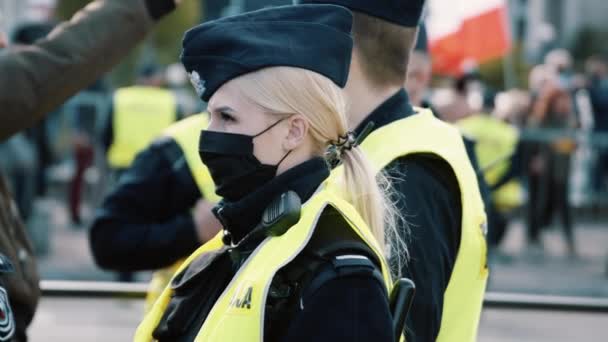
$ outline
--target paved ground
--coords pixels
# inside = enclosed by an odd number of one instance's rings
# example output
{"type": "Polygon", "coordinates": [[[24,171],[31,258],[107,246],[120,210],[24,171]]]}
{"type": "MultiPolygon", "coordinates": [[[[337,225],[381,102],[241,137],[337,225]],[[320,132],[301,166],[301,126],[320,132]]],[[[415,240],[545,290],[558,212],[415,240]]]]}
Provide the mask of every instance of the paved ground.
{"type": "MultiPolygon", "coordinates": [[[[37,203],[38,215],[30,221],[29,228],[49,235],[49,239],[33,239],[42,241],[38,244],[43,244],[48,240],[48,252],[39,257],[40,267],[43,279],[62,280],[83,280],[112,281],[116,279],[116,275],[112,272],[103,271],[96,266],[90,251],[88,240],[88,224],[93,214],[93,210],[87,206],[83,206],[83,224],[77,225],[72,224],[64,207],[56,201],[50,200],[44,200],[37,203]]],[[[143,272],[137,275],[137,279],[144,281],[149,278],[149,273],[143,272]]]]}
{"type": "Polygon", "coordinates": [[[513,224],[500,251],[491,260],[491,276],[488,290],[544,294],[608,297],[608,224],[604,222],[596,222],[588,221],[583,223],[579,222],[576,231],[576,242],[578,250],[577,258],[568,258],[561,230],[555,229],[545,232],[543,239],[545,250],[528,250],[525,245],[524,228],[520,221],[513,224]]]}
{"type": "MultiPolygon", "coordinates": [[[[545,249],[531,251],[526,248],[524,236],[524,227],[520,221],[516,221],[512,224],[501,249],[490,260],[491,271],[490,290],[545,294],[579,295],[608,297],[608,222],[599,222],[588,219],[576,225],[576,236],[579,255],[574,259],[567,256],[561,230],[555,228],[545,232],[543,238],[545,249]]],[[[95,265],[89,250],[86,224],[75,226],[69,223],[68,215],[58,201],[46,200],[37,204],[38,213],[29,226],[38,231],[48,230],[50,236],[49,253],[40,258],[40,268],[45,279],[96,280],[114,280],[114,273],[99,270],[95,265]]],[[[91,217],[92,210],[85,206],[84,211],[85,221],[91,217]]],[[[138,279],[145,280],[150,275],[143,273],[138,275],[138,279]]]]}

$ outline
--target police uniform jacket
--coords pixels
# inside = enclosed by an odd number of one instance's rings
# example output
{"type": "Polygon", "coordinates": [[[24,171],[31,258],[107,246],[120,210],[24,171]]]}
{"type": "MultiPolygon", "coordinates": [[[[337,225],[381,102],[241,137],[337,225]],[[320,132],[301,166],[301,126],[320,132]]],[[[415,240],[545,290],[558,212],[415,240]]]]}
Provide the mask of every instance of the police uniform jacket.
{"type": "Polygon", "coordinates": [[[202,196],[179,145],[172,137],[167,136],[157,140],[137,156],[132,166],[122,175],[116,188],[105,200],[94,221],[90,233],[90,242],[94,257],[98,265],[104,268],[123,271],[132,271],[158,269],[172,265],[176,261],[188,256],[200,245],[194,222],[190,210],[202,196]]]}
{"type": "MultiPolygon", "coordinates": [[[[410,258],[402,270],[403,276],[410,278],[418,285],[411,310],[406,323],[406,341],[435,341],[438,335],[442,317],[443,299],[455,262],[460,242],[462,209],[460,192],[457,179],[448,163],[434,155],[418,154],[405,156],[394,161],[385,168],[391,178],[395,192],[397,205],[406,221],[409,232],[409,236],[402,230],[403,238],[408,244],[410,258]]],[[[414,109],[410,103],[406,92],[402,89],[388,99],[371,113],[356,129],[356,133],[361,133],[369,122],[373,122],[376,129],[415,114],[414,109]]]]}
{"type": "MultiPolygon", "coordinates": [[[[264,332],[264,341],[394,341],[391,318],[386,291],[382,282],[368,272],[346,277],[326,277],[325,269],[332,266],[329,258],[318,258],[314,239],[299,256],[275,275],[266,304],[264,332]],[[306,290],[314,284],[314,291],[306,290]]],[[[242,260],[232,254],[223,254],[210,265],[203,267],[194,261],[187,268],[184,276],[176,276],[171,285],[175,292],[160,322],[154,332],[153,337],[159,341],[192,341],[198,334],[213,305],[228,285],[247,255],[247,250],[252,251],[262,239],[252,241],[248,248],[242,249],[242,260]],[[181,278],[188,278],[184,283],[181,278]]],[[[233,241],[240,241],[260,222],[263,212],[273,199],[287,191],[294,191],[304,202],[313,196],[321,184],[329,175],[329,167],[322,158],[314,158],[281,174],[259,189],[236,202],[220,202],[220,210],[215,211],[233,241]]]]}

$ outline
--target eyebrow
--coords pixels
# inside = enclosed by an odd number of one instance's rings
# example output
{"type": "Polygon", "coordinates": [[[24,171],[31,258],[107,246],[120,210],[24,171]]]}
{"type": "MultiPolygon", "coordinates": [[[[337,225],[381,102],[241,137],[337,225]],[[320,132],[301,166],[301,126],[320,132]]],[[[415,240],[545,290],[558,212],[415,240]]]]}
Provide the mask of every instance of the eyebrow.
{"type": "Polygon", "coordinates": [[[211,108],[211,111],[216,112],[229,112],[234,113],[235,111],[235,110],[228,106],[220,106],[222,107],[215,108],[211,108]]]}

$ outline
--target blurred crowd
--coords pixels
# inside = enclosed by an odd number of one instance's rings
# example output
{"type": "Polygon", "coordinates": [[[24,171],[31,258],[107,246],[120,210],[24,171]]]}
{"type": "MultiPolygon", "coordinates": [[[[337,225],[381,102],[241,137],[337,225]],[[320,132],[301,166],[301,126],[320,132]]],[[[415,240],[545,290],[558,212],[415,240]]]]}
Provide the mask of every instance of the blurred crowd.
{"type": "MultiPolygon", "coordinates": [[[[179,249],[175,241],[184,242],[184,250],[197,247],[211,236],[203,236],[201,228],[225,228],[222,243],[227,245],[240,240],[231,235],[221,210],[204,191],[215,188],[211,178],[200,181],[201,169],[192,168],[190,161],[204,159],[206,144],[199,143],[200,129],[208,117],[199,114],[207,109],[198,97],[205,92],[205,81],[194,68],[188,75],[181,64],[161,65],[156,52],[144,48],[139,54],[131,84],[119,86],[112,84],[110,75],[102,76],[129,48],[141,39],[148,26],[178,5],[180,0],[143,0],[126,5],[119,0],[113,0],[95,10],[95,3],[89,8],[93,19],[78,21],[78,16],[60,39],[51,38],[31,47],[55,28],[52,22],[22,23],[7,36],[10,45],[21,47],[19,52],[12,67],[25,65],[34,70],[11,79],[29,80],[42,99],[25,99],[26,104],[41,102],[38,112],[27,113],[27,106],[13,106],[11,120],[4,123],[7,139],[0,142],[0,213],[11,238],[4,238],[12,259],[24,264],[33,248],[24,234],[21,246],[13,243],[15,227],[30,234],[37,254],[44,257],[55,232],[81,238],[86,234],[56,229],[50,219],[65,213],[66,226],[77,229],[89,228],[91,249],[98,267],[118,271],[118,281],[135,281],[134,272],[168,266],[184,256],[167,254],[179,249]],[[107,46],[93,44],[92,54],[70,49],[71,32],[80,33],[81,49],[86,50],[88,42],[113,42],[107,46]],[[119,24],[101,28],[95,24],[95,18],[115,18],[119,24]],[[123,31],[125,46],[114,44],[112,27],[123,31]],[[120,228],[104,236],[98,232],[110,225],[120,228]],[[140,22],[129,30],[125,18],[135,20],[141,14],[140,22]],[[68,65],[73,60],[52,50],[73,54],[75,69],[68,65]],[[171,241],[177,227],[184,227],[182,236],[171,241]],[[36,65],[45,53],[50,55],[46,65],[36,65]],[[65,70],[65,79],[41,76],[55,75],[65,70]],[[65,89],[62,96],[45,88],[65,89]],[[19,64],[19,57],[28,57],[28,48],[35,52],[19,64]],[[68,99],[50,114],[45,112],[68,99]],[[132,15],[116,16],[121,10],[132,15]],[[162,263],[150,256],[163,256],[162,263]],[[139,199],[146,203],[136,210],[139,199]],[[29,224],[23,227],[19,215],[29,224]],[[53,209],[43,209],[51,201],[53,209]],[[186,192],[195,189],[195,197],[186,192]],[[56,73],[44,74],[46,68],[56,73]],[[172,145],[162,145],[172,139],[172,145]]],[[[433,74],[433,58],[425,46],[418,46],[409,57],[406,81],[401,78],[394,85],[410,113],[408,99],[418,112],[428,109],[433,115],[461,130],[467,155],[462,148],[460,136],[450,126],[424,114],[433,126],[427,137],[451,136],[441,147],[454,144],[460,150],[415,150],[432,160],[461,153],[453,169],[438,166],[451,179],[452,172],[457,186],[449,186],[449,196],[441,196],[446,178],[436,177],[440,187],[417,186],[431,196],[425,206],[432,207],[438,202],[448,203],[431,214],[448,213],[458,203],[457,215],[448,217],[462,232],[456,241],[447,236],[417,246],[443,258],[435,248],[450,244],[448,277],[438,272],[446,286],[431,288],[432,307],[442,308],[451,273],[472,268],[481,305],[488,265],[483,235],[487,237],[490,258],[496,256],[513,221],[523,222],[526,232],[527,253],[537,256],[544,254],[543,235],[548,228],[560,225],[567,255],[575,260],[584,245],[576,240],[576,222],[582,219],[579,209],[608,209],[608,58],[597,54],[577,61],[567,49],[548,50],[541,63],[530,67],[525,85],[514,85],[509,57],[503,59],[505,84],[495,84],[481,66],[466,61],[457,75],[443,76],[433,74]],[[479,267],[455,267],[459,248],[465,251],[479,267]],[[464,240],[477,243],[470,251],[462,248],[464,240]],[[479,193],[483,198],[487,222],[484,217],[479,193]],[[459,175],[466,165],[466,179],[459,175]],[[473,169],[481,191],[473,179],[473,169]]],[[[32,284],[33,292],[21,297],[29,299],[26,319],[20,318],[20,335],[32,319],[39,296],[37,271],[32,258],[30,270],[22,278],[32,284]]],[[[175,270],[167,269],[153,275],[149,295],[161,294],[175,270]]],[[[351,132],[339,137],[332,147],[351,150],[373,125],[373,120],[359,136],[351,132]]],[[[78,258],[77,251],[57,248],[65,253],[60,258],[71,262],[78,258]]],[[[13,304],[19,289],[24,287],[21,280],[8,289],[13,304]]],[[[14,82],[9,85],[17,95],[29,92],[14,82]]],[[[374,103],[374,98],[352,96],[353,102],[374,103]]],[[[416,207],[403,204],[405,214],[417,215],[416,207]]],[[[415,37],[418,18],[411,23],[411,40],[415,37]]],[[[413,262],[433,263],[411,253],[413,262]]],[[[242,236],[247,246],[255,232],[242,236]]],[[[248,215],[237,206],[235,217],[248,215]]],[[[410,184],[417,183],[409,167],[410,184]]],[[[244,182],[235,182],[237,190],[242,191],[244,182]]],[[[4,36],[0,36],[0,48],[4,48],[4,36]]],[[[374,179],[373,174],[355,179],[374,179]]],[[[360,89],[376,90],[371,84],[360,89]]],[[[319,166],[329,173],[324,161],[319,166]]],[[[242,208],[255,207],[249,201],[242,208]]],[[[7,295],[0,281],[1,294],[7,295]]],[[[281,119],[251,140],[276,125],[281,119]]]]}
{"type": "MultiPolygon", "coordinates": [[[[476,152],[480,178],[487,183],[486,195],[489,217],[489,243],[497,247],[504,237],[510,219],[519,214],[525,219],[529,245],[541,249],[541,232],[557,217],[560,221],[569,253],[576,256],[572,207],[601,206],[606,193],[606,175],[608,167],[608,63],[603,56],[591,56],[578,66],[567,49],[555,49],[546,54],[543,62],[530,69],[527,89],[515,88],[498,91],[485,82],[477,66],[472,63],[464,65],[461,77],[442,78],[432,75],[432,57],[423,50],[416,50],[410,57],[406,87],[412,103],[417,106],[431,108],[437,116],[460,127],[476,152]]],[[[34,127],[0,144],[3,171],[9,180],[21,213],[25,219],[31,216],[36,198],[48,196],[48,188],[56,183],[64,185],[59,187],[74,226],[82,226],[82,199],[84,193],[93,208],[100,202],[110,185],[128,164],[113,163],[112,145],[125,139],[129,132],[116,132],[117,123],[112,119],[117,110],[116,97],[120,89],[114,89],[102,78],[73,98],[34,127]]],[[[165,66],[143,61],[139,65],[134,86],[163,89],[171,93],[176,103],[174,116],[149,132],[140,145],[150,142],[165,126],[185,116],[205,110],[189,87],[186,73],[180,64],[165,66]]],[[[46,35],[54,26],[50,23],[27,23],[18,27],[9,38],[12,44],[27,45],[46,35]]]]}
{"type": "Polygon", "coordinates": [[[483,179],[488,187],[489,243],[496,247],[503,238],[510,218],[516,213],[522,213],[526,223],[528,241],[533,249],[542,250],[541,230],[551,225],[553,218],[560,218],[569,255],[576,256],[576,246],[573,230],[572,207],[600,207],[605,201],[607,160],[608,102],[608,71],[606,58],[599,56],[590,56],[577,69],[571,53],[563,48],[547,52],[543,62],[532,67],[529,73],[528,89],[516,88],[498,91],[485,82],[477,66],[472,63],[464,65],[461,77],[432,79],[432,59],[423,51],[416,51],[411,58],[409,74],[406,86],[413,102],[420,106],[432,108],[437,116],[460,127],[466,137],[472,140],[483,179]]]}

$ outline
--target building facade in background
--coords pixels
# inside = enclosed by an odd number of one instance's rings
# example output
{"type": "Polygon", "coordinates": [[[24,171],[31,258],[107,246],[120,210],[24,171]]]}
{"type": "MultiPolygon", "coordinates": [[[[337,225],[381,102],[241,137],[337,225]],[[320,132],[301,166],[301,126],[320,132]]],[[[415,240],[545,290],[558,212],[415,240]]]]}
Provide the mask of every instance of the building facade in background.
{"type": "Polygon", "coordinates": [[[608,23],[606,19],[608,12],[608,1],[604,0],[509,0],[510,11],[514,36],[523,41],[526,54],[533,62],[538,62],[547,50],[556,47],[574,48],[577,44],[576,40],[582,30],[592,30],[598,32],[608,32],[608,23]]]}

